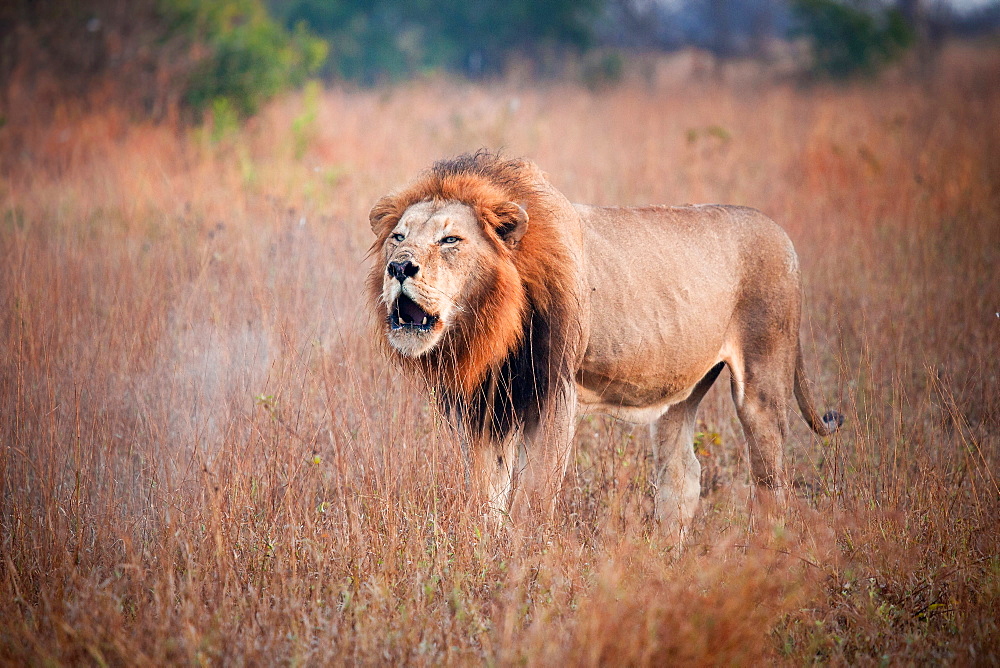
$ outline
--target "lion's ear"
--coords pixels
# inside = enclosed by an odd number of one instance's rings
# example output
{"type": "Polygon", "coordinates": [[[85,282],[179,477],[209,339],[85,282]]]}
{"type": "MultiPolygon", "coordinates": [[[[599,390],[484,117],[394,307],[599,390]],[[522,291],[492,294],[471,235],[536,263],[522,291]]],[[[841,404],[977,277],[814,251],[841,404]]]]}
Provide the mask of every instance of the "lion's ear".
{"type": "Polygon", "coordinates": [[[510,201],[499,206],[494,212],[498,220],[496,231],[507,246],[514,248],[522,238],[528,229],[528,215],[525,209],[518,203],[510,201]]]}
{"type": "Polygon", "coordinates": [[[373,232],[378,235],[383,226],[397,216],[397,207],[396,198],[390,195],[385,195],[376,202],[369,214],[369,220],[373,232]]]}

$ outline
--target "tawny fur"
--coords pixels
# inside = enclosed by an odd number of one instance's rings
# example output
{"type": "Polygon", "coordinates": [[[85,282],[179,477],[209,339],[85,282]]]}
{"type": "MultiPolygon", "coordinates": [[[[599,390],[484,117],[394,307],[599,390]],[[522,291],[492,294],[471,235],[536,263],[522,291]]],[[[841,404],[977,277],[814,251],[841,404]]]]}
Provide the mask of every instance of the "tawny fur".
{"type": "Polygon", "coordinates": [[[733,398],[746,435],[752,480],[783,497],[785,483],[781,448],[788,430],[787,409],[794,394],[809,425],[822,436],[834,432],[843,418],[832,412],[819,418],[806,382],[798,336],[801,302],[799,264],[787,234],[761,213],[748,208],[719,206],[617,208],[569,204],[533,163],[482,152],[437,163],[412,186],[382,198],[371,211],[375,261],[367,283],[379,337],[390,357],[435,388],[469,446],[473,472],[497,518],[532,510],[549,515],[566,469],[577,411],[607,413],[626,420],[651,424],[657,473],[656,517],[667,532],[680,539],[698,504],[700,467],[691,448],[698,404],[724,368],[730,369],[733,398]],[[408,290],[443,308],[447,316],[421,330],[393,325],[391,298],[408,290]],[[403,261],[425,262],[423,273],[393,276],[403,261]],[[465,230],[469,239],[457,244],[438,238],[453,229],[465,230]]]}

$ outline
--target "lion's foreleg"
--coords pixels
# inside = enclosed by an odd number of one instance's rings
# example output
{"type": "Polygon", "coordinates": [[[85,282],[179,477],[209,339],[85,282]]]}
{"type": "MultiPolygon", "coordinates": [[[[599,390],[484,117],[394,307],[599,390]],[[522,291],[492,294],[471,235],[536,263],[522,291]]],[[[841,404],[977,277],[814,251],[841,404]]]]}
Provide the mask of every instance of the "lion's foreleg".
{"type": "Polygon", "coordinates": [[[471,475],[484,503],[484,517],[488,525],[497,526],[505,524],[509,515],[512,492],[519,467],[518,452],[519,433],[511,434],[502,444],[495,444],[482,440],[470,442],[468,447],[471,463],[471,475]]]}
{"type": "Polygon", "coordinates": [[[521,453],[522,469],[519,473],[511,510],[516,522],[520,518],[547,521],[551,519],[571,453],[577,402],[575,384],[566,381],[550,398],[549,403],[542,412],[542,418],[536,428],[525,434],[521,453]]]}

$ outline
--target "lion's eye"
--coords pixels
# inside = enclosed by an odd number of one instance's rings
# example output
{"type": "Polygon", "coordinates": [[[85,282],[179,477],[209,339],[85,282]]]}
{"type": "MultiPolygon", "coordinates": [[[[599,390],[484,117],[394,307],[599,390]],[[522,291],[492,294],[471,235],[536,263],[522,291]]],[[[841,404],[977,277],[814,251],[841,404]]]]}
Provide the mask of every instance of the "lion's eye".
{"type": "Polygon", "coordinates": [[[405,235],[401,233],[393,233],[390,238],[397,242],[401,242],[405,239],[405,235]]]}
{"type": "Polygon", "coordinates": [[[449,236],[442,239],[441,242],[443,244],[455,244],[461,240],[458,236],[449,236]]]}

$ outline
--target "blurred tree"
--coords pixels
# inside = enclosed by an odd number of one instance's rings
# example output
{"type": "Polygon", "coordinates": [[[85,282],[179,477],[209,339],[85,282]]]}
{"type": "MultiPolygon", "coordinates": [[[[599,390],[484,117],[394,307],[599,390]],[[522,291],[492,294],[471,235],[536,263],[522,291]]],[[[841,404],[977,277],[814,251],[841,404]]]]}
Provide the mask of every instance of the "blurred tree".
{"type": "Polygon", "coordinates": [[[797,33],[806,36],[810,42],[813,61],[812,68],[815,73],[836,78],[872,74],[881,67],[897,59],[914,41],[914,33],[898,8],[892,8],[882,11],[868,11],[864,7],[836,0],[792,0],[793,11],[798,21],[797,33]]]}
{"type": "MultiPolygon", "coordinates": [[[[39,114],[61,98],[93,95],[111,71],[124,90],[150,90],[156,84],[148,72],[155,67],[154,58],[138,46],[155,34],[158,20],[152,0],[126,8],[106,0],[10,0],[0,3],[0,102],[8,115],[39,114]]],[[[153,107],[152,96],[142,96],[142,102],[153,107]]]]}
{"type": "Polygon", "coordinates": [[[385,78],[394,78],[427,69],[445,68],[472,76],[500,72],[514,53],[524,55],[537,62],[549,51],[569,48],[582,49],[590,45],[594,20],[605,0],[511,0],[505,3],[486,0],[291,0],[272,0],[271,7],[287,27],[304,26],[327,39],[332,49],[324,69],[328,74],[369,83],[385,78]]]}
{"type": "MultiPolygon", "coordinates": [[[[194,116],[209,108],[236,116],[253,114],[268,97],[315,74],[370,84],[441,68],[476,78],[501,73],[515,57],[527,58],[541,75],[559,70],[565,56],[596,44],[634,50],[669,50],[692,44],[711,51],[718,58],[766,57],[774,39],[787,36],[792,17],[811,45],[814,71],[834,78],[873,72],[896,58],[916,40],[928,47],[946,22],[959,26],[957,15],[942,13],[942,0],[509,0],[124,0],[0,0],[0,123],[35,114],[70,96],[98,105],[108,100],[158,118],[186,109],[194,116]]],[[[584,58],[582,72],[589,85],[599,86],[620,79],[624,68],[620,54],[605,51],[584,58]]],[[[967,28],[998,23],[995,4],[978,13],[967,28]]]]}
{"type": "Polygon", "coordinates": [[[606,0],[595,26],[596,42],[600,45],[643,51],[654,50],[670,50],[680,48],[687,40],[684,22],[680,20],[682,13],[682,6],[651,0],[606,0]]]}

